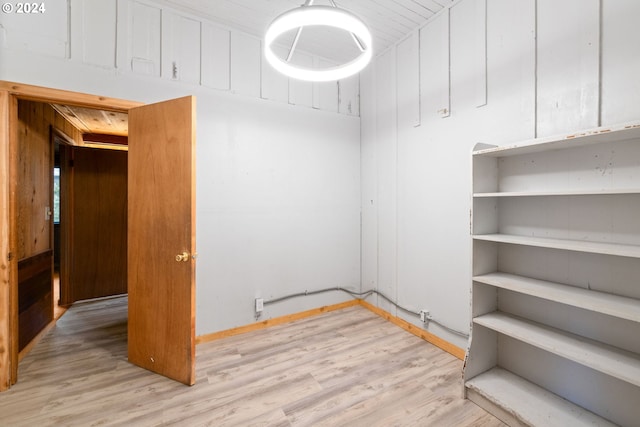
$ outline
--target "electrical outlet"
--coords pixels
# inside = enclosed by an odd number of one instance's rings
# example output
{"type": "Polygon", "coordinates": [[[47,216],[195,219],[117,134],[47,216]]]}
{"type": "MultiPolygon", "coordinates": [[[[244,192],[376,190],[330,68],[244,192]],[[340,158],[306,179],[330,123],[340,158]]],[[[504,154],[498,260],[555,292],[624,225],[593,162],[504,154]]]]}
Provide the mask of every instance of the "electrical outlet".
{"type": "Polygon", "coordinates": [[[420,311],[420,318],[423,323],[425,323],[432,318],[429,311],[425,309],[424,309],[420,311]]]}
{"type": "Polygon", "coordinates": [[[263,311],[264,307],[264,302],[263,298],[256,298],[255,301],[255,309],[256,313],[260,313],[263,311]]]}

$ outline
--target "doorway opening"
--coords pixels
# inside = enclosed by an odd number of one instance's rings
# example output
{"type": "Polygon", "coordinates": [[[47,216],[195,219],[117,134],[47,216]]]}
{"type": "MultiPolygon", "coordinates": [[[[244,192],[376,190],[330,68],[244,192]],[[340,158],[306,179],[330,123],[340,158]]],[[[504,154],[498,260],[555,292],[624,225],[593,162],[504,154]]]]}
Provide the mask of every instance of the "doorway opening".
{"type": "Polygon", "coordinates": [[[61,196],[60,183],[61,179],[60,156],[60,141],[54,136],[54,166],[52,172],[52,184],[53,190],[52,194],[53,214],[53,247],[54,251],[53,274],[53,316],[54,320],[59,319],[64,313],[67,307],[60,305],[60,281],[61,259],[61,196]]]}
{"type": "MultiPolygon", "coordinates": [[[[110,125],[103,122],[117,116],[119,132],[126,129],[126,113],[110,113],[100,110],[83,109],[80,113],[75,107],[18,99],[18,142],[17,147],[19,163],[17,208],[18,212],[18,226],[16,230],[19,256],[18,271],[18,325],[20,361],[73,302],[127,294],[127,147],[123,143],[113,147],[103,141],[95,146],[84,135],[100,135],[99,130],[110,125]]],[[[127,139],[119,135],[116,139],[120,142],[127,139]]]]}
{"type": "MultiPolygon", "coordinates": [[[[0,241],[0,248],[6,256],[8,268],[0,271],[4,293],[0,307],[0,346],[10,350],[0,354],[0,392],[18,382],[19,342],[21,314],[32,307],[48,307],[52,320],[53,233],[51,208],[53,159],[50,133],[52,125],[74,141],[71,175],[64,171],[65,163],[61,160],[60,183],[61,195],[61,254],[65,244],[65,211],[76,218],[70,227],[73,239],[81,235],[76,227],[92,223],[85,211],[65,209],[65,182],[73,175],[73,192],[67,200],[78,199],[80,189],[92,197],[93,203],[74,204],[91,208],[98,206],[109,207],[113,204],[92,178],[99,167],[108,168],[99,176],[110,177],[108,162],[81,160],[92,157],[100,145],[109,145],[112,150],[99,150],[105,153],[119,151],[114,147],[122,138],[101,140],[94,145],[93,135],[86,135],[63,119],[54,104],[103,111],[110,117],[124,112],[132,121],[131,137],[135,142],[137,156],[126,155],[126,191],[119,193],[126,201],[134,200],[133,208],[127,208],[126,249],[108,253],[127,258],[126,279],[128,330],[127,346],[129,362],[156,373],[190,385],[195,382],[195,98],[189,96],[148,105],[98,96],[0,81],[0,127],[0,171],[7,185],[0,189],[0,200],[8,206],[0,217],[0,231],[9,237],[0,241]],[[37,305],[21,306],[21,267],[29,267],[29,274],[35,277],[44,297],[37,305]],[[19,111],[22,105],[38,127],[38,143],[25,149],[24,136],[33,134],[21,123],[19,111]],[[26,258],[33,258],[34,266],[21,265],[26,258]],[[176,254],[193,254],[177,262],[176,254]],[[32,154],[42,154],[37,162],[32,162],[32,154]],[[36,182],[32,187],[27,177],[36,182]],[[172,190],[166,198],[167,188],[172,190]],[[84,169],[80,165],[92,165],[84,169]]],[[[64,280],[65,256],[60,259],[60,303],[73,299],[67,288],[72,281],[64,280]]],[[[69,238],[67,243],[74,246],[70,265],[88,264],[89,256],[77,249],[81,243],[69,238]]],[[[98,270],[105,271],[114,265],[111,256],[98,257],[98,270]]],[[[34,337],[24,341],[30,345],[47,331],[40,328],[34,337]]],[[[89,276],[81,283],[95,285],[98,281],[89,276]]],[[[91,247],[104,249],[110,246],[91,243],[91,247]]],[[[102,236],[108,227],[94,227],[102,236]]],[[[46,321],[44,327],[53,326],[54,322],[46,321]]]]}

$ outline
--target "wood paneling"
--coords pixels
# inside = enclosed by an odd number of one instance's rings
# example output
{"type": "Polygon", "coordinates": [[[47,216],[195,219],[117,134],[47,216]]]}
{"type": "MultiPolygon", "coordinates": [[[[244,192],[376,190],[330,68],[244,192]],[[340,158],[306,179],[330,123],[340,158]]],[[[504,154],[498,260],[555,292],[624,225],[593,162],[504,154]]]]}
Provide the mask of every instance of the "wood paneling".
{"type": "Polygon", "coordinates": [[[587,129],[598,126],[600,66],[599,62],[601,57],[600,46],[601,35],[600,10],[603,2],[596,0],[569,0],[561,2],[536,1],[536,35],[537,51],[536,56],[537,136],[553,135],[579,129],[587,129]]]}
{"type": "Polygon", "coordinates": [[[61,115],[48,104],[32,101],[18,100],[18,122],[17,129],[18,135],[17,198],[18,220],[17,224],[18,248],[17,257],[21,259],[35,255],[51,248],[51,222],[47,215],[48,210],[52,210],[52,198],[51,200],[53,156],[50,133],[52,128],[63,134],[66,140],[79,145],[83,145],[82,133],[74,127],[61,115]]]}
{"type": "Polygon", "coordinates": [[[72,262],[69,293],[63,302],[67,304],[80,300],[127,293],[127,153],[122,151],[103,150],[83,148],[74,148],[73,172],[72,243],[72,262]]]}
{"type": "Polygon", "coordinates": [[[17,213],[18,259],[24,259],[51,249],[51,221],[48,213],[52,207],[51,199],[52,171],[52,155],[49,122],[45,116],[45,104],[26,101],[18,101],[18,130],[19,138],[18,142],[17,213]]]}
{"type": "Polygon", "coordinates": [[[232,32],[230,40],[231,51],[230,66],[230,83],[231,91],[235,93],[257,97],[260,97],[261,79],[260,71],[261,69],[261,44],[260,39],[254,38],[241,33],[232,32]]]}
{"type": "Polygon", "coordinates": [[[62,115],[52,107],[46,104],[44,111],[51,125],[66,137],[67,141],[71,142],[75,145],[82,145],[83,143],[82,132],[71,123],[62,115]]]}
{"type": "Polygon", "coordinates": [[[419,51],[420,45],[419,32],[414,32],[404,40],[397,45],[396,52],[396,63],[405,64],[401,67],[397,67],[397,91],[398,125],[400,129],[412,128],[421,124],[420,99],[420,58],[419,51]]]}
{"type": "Polygon", "coordinates": [[[128,146],[128,137],[124,136],[105,134],[86,133],[82,135],[83,141],[87,144],[111,144],[115,145],[128,146]]]}
{"type": "MultiPolygon", "coordinates": [[[[54,89],[4,81],[0,81],[0,182],[2,186],[0,190],[0,246],[0,391],[5,390],[18,379],[18,285],[17,256],[18,240],[17,236],[18,190],[19,127],[18,112],[18,99],[44,102],[63,103],[69,105],[77,105],[115,111],[126,111],[130,108],[140,105],[140,103],[54,89]]],[[[54,114],[54,121],[60,120],[54,114]]],[[[67,138],[72,139],[67,133],[67,138]]]]}
{"type": "Polygon", "coordinates": [[[230,31],[209,24],[203,23],[202,30],[202,58],[201,56],[202,67],[201,82],[203,86],[211,87],[217,89],[230,90],[230,31]]]}
{"type": "MultiPolygon", "coordinates": [[[[375,57],[403,38],[406,34],[422,25],[444,8],[452,4],[452,0],[378,0],[374,2],[365,2],[357,0],[343,0],[338,3],[340,7],[352,12],[363,20],[372,32],[374,52],[375,57]]],[[[207,2],[200,0],[167,0],[172,7],[246,32],[260,38],[269,24],[275,17],[303,3],[302,1],[280,0],[218,0],[214,2],[207,2]]],[[[340,32],[322,31],[308,27],[300,41],[300,48],[312,52],[317,52],[320,57],[343,62],[352,58],[355,45],[340,32]]],[[[281,43],[286,46],[290,46],[295,32],[282,37],[281,43]]],[[[329,5],[328,1],[318,1],[318,5],[329,5]]]]}
{"type": "MultiPolygon", "coordinates": [[[[127,136],[128,132],[128,116],[126,112],[110,111],[99,109],[58,104],[51,104],[58,115],[62,116],[65,120],[67,125],[71,125],[79,130],[83,133],[105,134],[112,135],[127,136]]],[[[65,131],[60,126],[59,129],[65,131]]]]}
{"type": "Polygon", "coordinates": [[[168,10],[163,10],[162,15],[162,53],[161,57],[162,65],[162,77],[170,79],[175,79],[194,84],[201,84],[201,72],[202,68],[201,64],[202,52],[201,46],[202,36],[202,25],[200,21],[178,15],[168,10]]]}
{"type": "Polygon", "coordinates": [[[89,0],[80,0],[73,3],[70,9],[71,57],[82,57],[83,62],[102,67],[115,67],[116,42],[117,38],[115,21],[117,22],[117,2],[93,2],[89,0]],[[73,25],[77,22],[82,22],[82,25],[73,25]]]}
{"type": "Polygon", "coordinates": [[[161,56],[162,13],[162,9],[157,7],[137,2],[132,2],[129,8],[131,14],[128,23],[127,29],[130,34],[129,43],[129,48],[130,56],[127,61],[133,72],[146,75],[159,77],[161,74],[161,56]]]}
{"type": "Polygon", "coordinates": [[[21,350],[44,328],[53,320],[52,280],[53,252],[49,250],[40,254],[21,260],[18,264],[18,276],[19,284],[18,289],[19,333],[19,350],[21,350]]]}
{"type": "MultiPolygon", "coordinates": [[[[68,1],[60,2],[60,7],[51,6],[47,4],[39,3],[35,5],[31,2],[28,7],[26,3],[12,5],[13,13],[2,14],[3,49],[14,50],[33,55],[43,55],[60,60],[68,59],[69,39],[68,27],[70,23],[68,17],[68,1]],[[38,13],[34,13],[35,8],[41,8],[38,13]],[[36,18],[27,22],[26,17],[36,18]],[[24,5],[23,11],[19,9],[24,5]]],[[[3,56],[2,62],[12,62],[3,56]]],[[[42,71],[47,73],[51,72],[43,67],[42,71]]],[[[33,68],[39,68],[43,66],[32,65],[33,68]]],[[[25,72],[21,77],[28,78],[25,72]]]]}
{"type": "Polygon", "coordinates": [[[48,105],[31,101],[18,100],[16,130],[17,135],[16,154],[15,198],[16,224],[13,237],[17,240],[16,256],[20,260],[17,270],[17,350],[22,350],[53,319],[52,282],[52,179],[53,154],[50,136],[50,129],[54,119],[54,112],[48,105]]]}

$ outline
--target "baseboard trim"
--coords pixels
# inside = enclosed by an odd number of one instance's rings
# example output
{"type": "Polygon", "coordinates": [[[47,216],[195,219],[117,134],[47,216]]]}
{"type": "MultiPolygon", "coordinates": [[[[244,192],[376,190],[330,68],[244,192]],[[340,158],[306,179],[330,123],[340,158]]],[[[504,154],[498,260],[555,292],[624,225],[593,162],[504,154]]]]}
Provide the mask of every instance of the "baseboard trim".
{"type": "Polygon", "coordinates": [[[439,337],[381,309],[363,300],[355,299],[348,301],[332,305],[274,318],[226,330],[203,335],[196,337],[196,345],[250,332],[314,316],[325,313],[359,305],[369,310],[390,322],[451,354],[460,360],[464,360],[465,354],[464,350],[439,337]]]}
{"type": "Polygon", "coordinates": [[[405,320],[391,314],[363,300],[359,300],[361,305],[378,315],[407,331],[419,337],[441,349],[451,354],[460,360],[464,360],[465,354],[465,350],[452,344],[449,342],[429,332],[424,330],[405,320]]]}
{"type": "Polygon", "coordinates": [[[355,299],[341,303],[317,308],[297,313],[269,319],[251,324],[196,337],[196,345],[199,344],[254,331],[267,328],[273,326],[287,323],[321,314],[346,308],[359,305],[359,300],[355,299]]]}
{"type": "Polygon", "coordinates": [[[54,319],[47,324],[23,349],[19,352],[18,357],[18,362],[19,364],[22,360],[41,340],[56,324],[57,319],[54,319]]]}

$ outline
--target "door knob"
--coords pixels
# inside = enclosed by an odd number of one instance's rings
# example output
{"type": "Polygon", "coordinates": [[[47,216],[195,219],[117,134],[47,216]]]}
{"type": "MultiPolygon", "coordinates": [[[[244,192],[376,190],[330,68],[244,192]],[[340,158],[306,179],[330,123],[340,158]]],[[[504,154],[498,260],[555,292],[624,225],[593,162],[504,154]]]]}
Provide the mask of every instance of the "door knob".
{"type": "Polygon", "coordinates": [[[175,260],[178,262],[186,262],[188,261],[190,257],[189,253],[185,251],[183,253],[176,255],[175,260]]]}

